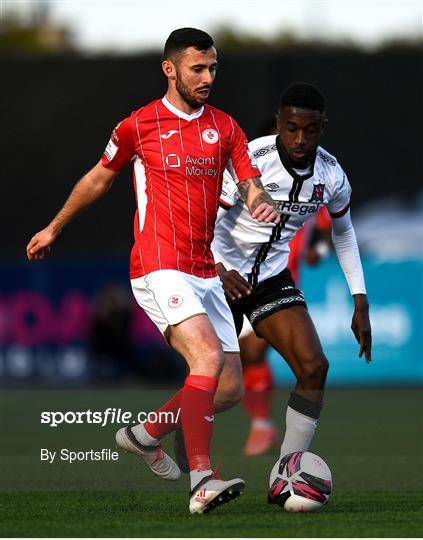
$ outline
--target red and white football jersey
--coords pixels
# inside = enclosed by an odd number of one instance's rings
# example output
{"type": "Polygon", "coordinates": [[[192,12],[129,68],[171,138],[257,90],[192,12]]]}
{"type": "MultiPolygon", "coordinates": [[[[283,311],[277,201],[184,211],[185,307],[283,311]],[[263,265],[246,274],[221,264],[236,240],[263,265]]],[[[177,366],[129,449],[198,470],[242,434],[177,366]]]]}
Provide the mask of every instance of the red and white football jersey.
{"type": "Polygon", "coordinates": [[[212,239],[225,166],[230,169],[236,182],[259,176],[260,172],[253,164],[244,133],[235,121],[228,115],[213,107],[206,105],[193,114],[187,114],[174,107],[167,99],[163,98],[137,110],[117,125],[113,133],[101,160],[103,166],[116,171],[121,170],[128,162],[133,161],[134,179],[137,207],[134,223],[135,242],[131,254],[130,275],[132,279],[160,269],[173,269],[205,278],[216,276],[214,260],[210,247],[212,239]]]}

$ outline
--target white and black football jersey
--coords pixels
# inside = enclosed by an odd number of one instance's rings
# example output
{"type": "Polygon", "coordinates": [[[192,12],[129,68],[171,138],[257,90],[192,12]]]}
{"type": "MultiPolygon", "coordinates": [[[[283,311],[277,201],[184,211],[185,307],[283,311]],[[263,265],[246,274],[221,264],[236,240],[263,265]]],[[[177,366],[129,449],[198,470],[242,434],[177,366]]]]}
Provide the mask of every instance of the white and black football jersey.
{"type": "Polygon", "coordinates": [[[225,171],[220,202],[221,206],[227,209],[217,222],[212,247],[216,262],[222,262],[228,270],[235,269],[253,285],[276,274],[286,268],[288,261],[290,240],[309,218],[315,215],[321,205],[326,205],[332,217],[339,217],[347,212],[350,204],[351,187],[345,174],[335,157],[319,146],[314,161],[306,172],[292,169],[284,155],[283,150],[276,135],[272,135],[253,140],[249,144],[249,148],[254,157],[261,172],[261,180],[265,189],[272,197],[281,213],[281,222],[277,225],[258,222],[252,218],[247,207],[241,198],[235,182],[230,174],[225,171]]]}

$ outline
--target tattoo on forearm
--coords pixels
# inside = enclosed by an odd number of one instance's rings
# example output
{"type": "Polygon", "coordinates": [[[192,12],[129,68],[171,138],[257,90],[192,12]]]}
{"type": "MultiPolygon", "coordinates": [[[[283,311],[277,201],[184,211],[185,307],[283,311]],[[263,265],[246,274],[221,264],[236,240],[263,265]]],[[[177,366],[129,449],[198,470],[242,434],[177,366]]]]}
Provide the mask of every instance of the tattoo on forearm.
{"type": "Polygon", "coordinates": [[[255,186],[264,190],[264,187],[259,177],[254,177],[252,180],[252,182],[255,186]]]}
{"type": "Polygon", "coordinates": [[[237,187],[242,199],[245,201],[246,201],[247,196],[250,186],[251,181],[249,180],[248,180],[238,183],[237,187]]]}
{"type": "Polygon", "coordinates": [[[274,202],[270,196],[267,192],[263,192],[255,197],[249,209],[252,214],[258,206],[263,203],[267,203],[270,205],[274,206],[274,202]]]}
{"type": "Polygon", "coordinates": [[[246,201],[248,193],[252,185],[257,188],[258,188],[264,191],[264,188],[260,179],[260,177],[255,177],[251,179],[250,179],[240,182],[237,186],[243,200],[246,201]]]}
{"type": "Polygon", "coordinates": [[[254,178],[238,183],[238,189],[241,196],[244,201],[247,202],[248,194],[252,185],[255,187],[260,189],[261,191],[254,199],[249,208],[251,214],[261,203],[267,203],[274,206],[274,202],[270,195],[266,192],[260,179],[260,177],[254,177],[254,178]]]}

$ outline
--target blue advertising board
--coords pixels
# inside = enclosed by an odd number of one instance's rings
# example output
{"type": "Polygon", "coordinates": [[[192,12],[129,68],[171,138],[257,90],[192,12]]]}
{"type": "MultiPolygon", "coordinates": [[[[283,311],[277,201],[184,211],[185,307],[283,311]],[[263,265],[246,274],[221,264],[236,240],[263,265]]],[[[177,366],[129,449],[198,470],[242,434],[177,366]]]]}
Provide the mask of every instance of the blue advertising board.
{"type": "MultiPolygon", "coordinates": [[[[353,311],[353,301],[336,257],[332,256],[316,267],[302,267],[301,287],[305,294],[310,313],[316,326],[326,355],[330,363],[328,385],[381,385],[422,385],[423,378],[423,261],[416,260],[402,261],[381,261],[373,259],[364,259],[363,263],[370,306],[370,314],[373,337],[373,360],[368,366],[363,358],[358,358],[358,345],[350,328],[353,311]]],[[[290,383],[294,378],[286,364],[275,351],[271,350],[268,354],[277,382],[282,383],[290,383]]]]}
{"type": "MultiPolygon", "coordinates": [[[[168,372],[172,361],[170,349],[166,346],[160,334],[132,297],[127,272],[127,263],[120,261],[103,261],[58,263],[51,260],[35,264],[25,263],[3,264],[0,271],[0,381],[46,382],[57,383],[75,382],[79,383],[96,381],[105,368],[103,350],[100,363],[95,356],[94,325],[106,307],[110,311],[117,302],[127,311],[128,331],[128,348],[112,354],[116,369],[109,372],[111,378],[119,375],[125,364],[128,375],[142,363],[160,365],[163,372],[168,372]],[[127,360],[127,354],[133,355],[131,366],[127,360]],[[151,362],[152,355],[160,355],[151,362]]],[[[381,261],[365,258],[364,265],[373,333],[373,362],[368,365],[358,357],[358,346],[350,328],[353,311],[353,303],[336,257],[331,257],[314,268],[302,267],[302,285],[308,305],[330,364],[328,385],[421,385],[423,381],[423,262],[415,260],[403,261],[381,261]]],[[[293,376],[286,364],[275,351],[269,350],[268,355],[277,383],[292,384],[293,376]]]]}

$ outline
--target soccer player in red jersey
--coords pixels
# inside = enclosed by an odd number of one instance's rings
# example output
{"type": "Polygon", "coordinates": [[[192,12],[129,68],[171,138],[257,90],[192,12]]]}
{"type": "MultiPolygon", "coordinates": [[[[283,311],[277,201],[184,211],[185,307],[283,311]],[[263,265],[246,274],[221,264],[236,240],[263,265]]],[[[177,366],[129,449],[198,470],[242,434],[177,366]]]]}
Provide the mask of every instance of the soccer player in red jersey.
{"type": "Polygon", "coordinates": [[[184,357],[190,370],[183,387],[157,411],[158,421],[120,429],[115,436],[119,446],[143,458],[153,472],[164,479],[175,480],[180,477],[180,468],[162,449],[161,438],[182,426],[189,464],[191,485],[190,513],[203,513],[237,496],[245,487],[244,481],[238,478],[228,481],[213,477],[210,461],[210,445],[213,428],[214,413],[228,409],[238,402],[242,393],[242,372],[234,323],[219,280],[210,246],[213,236],[224,169],[230,169],[254,220],[275,225],[279,223],[279,215],[260,181],[260,174],[249,151],[245,134],[230,116],[206,104],[216,74],[217,57],[212,38],[202,30],[183,28],[171,33],[165,44],[162,67],[168,83],[167,95],[135,111],[116,126],[100,162],[77,183],[64,205],[48,226],[33,237],[26,248],[29,261],[41,259],[67,223],[107,191],[120,170],[129,163],[133,163],[137,208],[134,224],[134,245],[131,253],[130,274],[132,289],[137,301],[161,331],[170,345],[184,357]]]}

